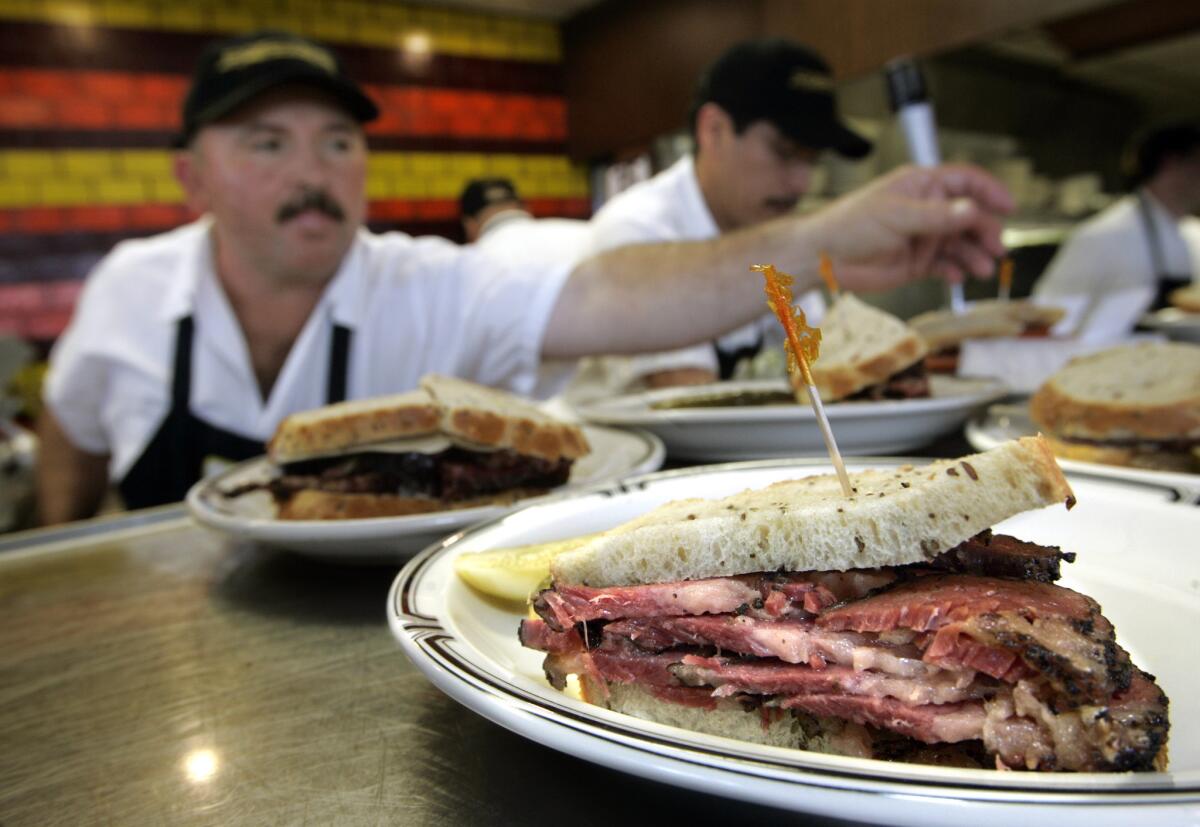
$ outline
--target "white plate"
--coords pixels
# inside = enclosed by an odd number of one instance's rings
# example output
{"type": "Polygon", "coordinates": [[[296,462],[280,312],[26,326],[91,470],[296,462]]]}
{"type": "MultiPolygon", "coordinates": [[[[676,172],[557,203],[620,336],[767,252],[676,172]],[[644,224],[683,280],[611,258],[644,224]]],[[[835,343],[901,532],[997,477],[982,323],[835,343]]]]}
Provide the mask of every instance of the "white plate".
{"type": "MultiPolygon", "coordinates": [[[[978,450],[989,450],[1006,441],[1035,434],[1038,430],[1029,417],[1027,403],[993,405],[984,413],[970,420],[966,427],[965,434],[969,443],[978,450]]],[[[1060,458],[1057,463],[1066,471],[1168,486],[1178,491],[1181,497],[1191,503],[1200,499],[1200,474],[1134,468],[1060,458]]]]}
{"type": "MultiPolygon", "coordinates": [[[[279,472],[264,456],[238,464],[192,487],[185,500],[195,520],[230,534],[336,562],[389,562],[408,555],[465,526],[501,515],[513,507],[495,505],[407,516],[336,520],[279,520],[270,494],[261,491],[229,499],[222,492],[243,484],[270,479],[279,472]]],[[[539,499],[558,497],[561,492],[586,485],[612,481],[660,468],[666,453],[660,439],[644,431],[582,426],[592,451],[574,463],[568,485],[539,499]]]]}
{"type": "Polygon", "coordinates": [[[1189,342],[1200,342],[1200,313],[1191,313],[1175,308],[1164,308],[1153,313],[1144,314],[1139,323],[1143,327],[1161,332],[1173,340],[1189,342]]]}
{"type": "MultiPolygon", "coordinates": [[[[697,496],[713,498],[786,478],[830,471],[828,464],[792,460],[729,465],[661,473],[529,507],[441,542],[411,560],[394,580],[387,609],[390,627],[405,653],[434,684],[468,708],[528,738],[586,760],[670,784],[788,809],[886,824],[1055,827],[1174,823],[1200,818],[1200,676],[1185,635],[1200,627],[1200,556],[1194,554],[1200,510],[1168,501],[1169,490],[1112,480],[1072,479],[1079,504],[1070,512],[1056,506],[1003,522],[1001,529],[1026,539],[1080,552],[1061,582],[1097,598],[1137,664],[1155,674],[1171,701],[1171,772],[1139,774],[1046,774],[955,769],[847,758],[750,744],[655,724],[586,704],[550,688],[541,672],[542,654],[519,646],[516,631],[523,609],[486,599],[454,577],[453,562],[462,553],[560,538],[608,528],[668,500],[697,496]]],[[[875,459],[848,463],[852,468],[891,465],[901,460],[875,459]]],[[[546,783],[552,783],[553,765],[548,761],[546,783]]]]}
{"type": "MultiPolygon", "coordinates": [[[[783,379],[724,382],[717,385],[663,389],[582,404],[576,410],[581,417],[601,424],[644,427],[662,438],[671,457],[711,461],[826,455],[824,442],[813,411],[808,405],[788,405],[655,409],[653,403],[704,394],[787,389],[783,379]]],[[[824,406],[842,454],[848,455],[891,454],[914,450],[961,426],[974,411],[1006,394],[1005,385],[995,380],[931,376],[931,397],[919,399],[830,403],[824,406]]]]}

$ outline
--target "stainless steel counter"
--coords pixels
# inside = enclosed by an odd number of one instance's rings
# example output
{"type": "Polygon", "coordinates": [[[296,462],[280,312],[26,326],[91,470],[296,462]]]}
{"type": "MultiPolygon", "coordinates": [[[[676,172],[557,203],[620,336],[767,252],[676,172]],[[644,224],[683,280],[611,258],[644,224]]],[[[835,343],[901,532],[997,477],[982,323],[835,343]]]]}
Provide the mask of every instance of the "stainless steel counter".
{"type": "Polygon", "coordinates": [[[835,823],[685,791],[604,769],[527,741],[464,709],[435,689],[405,658],[387,629],[383,607],[396,567],[342,568],[229,539],[196,527],[178,506],[4,538],[0,550],[0,824],[338,824],[501,825],[543,822],[587,825],[637,824],[651,819],[688,824],[835,823]]]}

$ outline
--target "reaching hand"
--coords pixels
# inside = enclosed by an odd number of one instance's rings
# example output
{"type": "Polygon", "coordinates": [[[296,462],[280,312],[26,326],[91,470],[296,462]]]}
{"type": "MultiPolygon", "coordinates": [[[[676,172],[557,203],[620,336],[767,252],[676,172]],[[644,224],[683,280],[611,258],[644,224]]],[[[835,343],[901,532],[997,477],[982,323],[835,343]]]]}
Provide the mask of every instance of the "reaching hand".
{"type": "Polygon", "coordinates": [[[839,280],[851,290],[887,289],[933,274],[955,283],[969,275],[983,278],[993,274],[995,259],[1003,254],[1000,216],[1013,210],[1013,201],[1001,183],[980,169],[965,165],[947,165],[934,168],[903,167],[844,197],[810,217],[817,244],[837,262],[839,280]]]}

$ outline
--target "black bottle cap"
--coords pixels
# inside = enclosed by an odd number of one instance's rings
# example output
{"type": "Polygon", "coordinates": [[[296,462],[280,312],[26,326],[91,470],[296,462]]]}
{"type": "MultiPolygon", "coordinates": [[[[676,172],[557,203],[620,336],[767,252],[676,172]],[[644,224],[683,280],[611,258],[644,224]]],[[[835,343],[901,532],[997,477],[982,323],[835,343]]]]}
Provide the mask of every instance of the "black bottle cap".
{"type": "Polygon", "coordinates": [[[891,110],[895,112],[908,105],[927,101],[928,97],[924,78],[917,63],[910,58],[899,58],[888,63],[885,67],[885,73],[891,110]]]}

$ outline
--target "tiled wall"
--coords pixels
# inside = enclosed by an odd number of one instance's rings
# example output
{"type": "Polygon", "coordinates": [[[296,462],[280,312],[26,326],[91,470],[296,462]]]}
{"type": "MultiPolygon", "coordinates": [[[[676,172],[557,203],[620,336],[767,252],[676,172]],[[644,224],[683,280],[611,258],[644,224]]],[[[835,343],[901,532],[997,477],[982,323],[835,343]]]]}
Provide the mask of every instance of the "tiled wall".
{"type": "Polygon", "coordinates": [[[211,38],[262,28],[286,29],[328,42],[381,106],[382,117],[368,128],[372,150],[368,189],[372,227],[459,237],[456,197],[466,179],[482,174],[512,177],[535,214],[586,217],[589,207],[586,172],[565,157],[566,120],[559,35],[553,23],[365,0],[0,0],[0,331],[45,341],[57,336],[67,321],[84,274],[118,240],[165,230],[190,219],[171,171],[170,146],[192,65],[211,38]]]}

